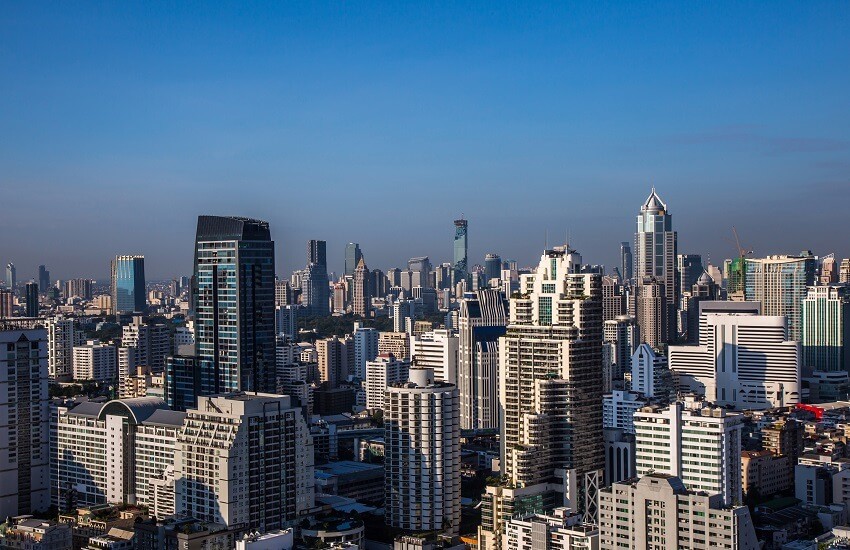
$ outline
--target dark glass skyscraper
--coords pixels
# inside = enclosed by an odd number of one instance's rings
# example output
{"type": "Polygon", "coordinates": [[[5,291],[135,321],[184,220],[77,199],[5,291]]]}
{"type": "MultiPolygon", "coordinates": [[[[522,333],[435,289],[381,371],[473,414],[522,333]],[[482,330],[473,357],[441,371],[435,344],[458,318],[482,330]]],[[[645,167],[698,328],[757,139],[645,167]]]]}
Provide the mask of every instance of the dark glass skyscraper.
{"type": "Polygon", "coordinates": [[[39,290],[45,294],[50,286],[50,274],[45,265],[38,265],[38,277],[37,282],[39,286],[39,290]]]}
{"type": "Polygon", "coordinates": [[[306,275],[302,281],[302,302],[306,307],[308,316],[325,316],[329,314],[329,283],[327,271],[326,248],[326,242],[321,240],[309,240],[308,245],[308,264],[306,270],[306,275]]]}
{"type": "Polygon", "coordinates": [[[267,222],[240,217],[199,216],[197,229],[194,273],[195,281],[196,350],[200,380],[199,395],[210,395],[235,391],[275,392],[275,317],[274,245],[267,222]]]}
{"type": "Polygon", "coordinates": [[[134,255],[119,255],[112,260],[112,308],[114,314],[138,312],[142,312],[146,306],[144,256],[134,255]]]}
{"type": "Polygon", "coordinates": [[[454,257],[453,270],[454,274],[453,283],[455,284],[468,279],[468,244],[467,240],[468,232],[468,222],[464,219],[454,220],[455,229],[454,244],[454,257]]]}
{"type": "Polygon", "coordinates": [[[621,242],[620,250],[621,262],[621,272],[624,282],[633,278],[633,258],[630,244],[627,242],[621,242]]]}
{"type": "Polygon", "coordinates": [[[37,283],[31,281],[25,285],[25,293],[26,317],[37,317],[39,312],[39,287],[37,283]]]}
{"type": "Polygon", "coordinates": [[[358,243],[348,243],[345,252],[345,275],[353,275],[355,270],[359,263],[362,257],[362,253],[358,243]]]}

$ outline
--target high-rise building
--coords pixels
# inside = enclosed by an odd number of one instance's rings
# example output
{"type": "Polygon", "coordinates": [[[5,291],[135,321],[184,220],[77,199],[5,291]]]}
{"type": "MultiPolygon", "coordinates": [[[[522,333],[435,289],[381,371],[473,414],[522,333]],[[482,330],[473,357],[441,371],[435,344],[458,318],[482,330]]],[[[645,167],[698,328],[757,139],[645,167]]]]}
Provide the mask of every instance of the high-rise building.
{"type": "Polygon", "coordinates": [[[468,259],[468,221],[462,218],[454,221],[455,230],[453,250],[453,286],[462,281],[467,281],[469,276],[468,259]]]}
{"type": "Polygon", "coordinates": [[[374,328],[364,327],[359,323],[355,323],[353,335],[354,347],[354,364],[353,375],[361,380],[365,379],[367,362],[372,360],[378,356],[378,352],[379,332],[374,328]]]}
{"type": "Polygon", "coordinates": [[[461,428],[466,429],[491,429],[499,427],[498,380],[499,338],[505,334],[508,318],[508,305],[499,289],[478,290],[473,298],[461,300],[458,318],[458,382],[461,413],[461,428]]]}
{"type": "Polygon", "coordinates": [[[641,340],[657,350],[670,340],[668,332],[670,329],[668,319],[670,315],[674,315],[676,310],[669,307],[666,297],[666,286],[656,279],[650,277],[642,280],[636,288],[635,308],[637,321],[639,328],[641,340]]]}
{"type": "Polygon", "coordinates": [[[73,347],[73,364],[74,380],[83,381],[92,380],[100,382],[112,381],[117,379],[117,358],[115,346],[95,340],[89,340],[85,344],[73,347]]]}
{"type": "Polygon", "coordinates": [[[602,305],[600,273],[581,273],[581,256],[567,246],[543,252],[536,273],[522,276],[521,293],[511,298],[510,317],[506,335],[499,339],[499,388],[502,413],[501,440],[502,467],[512,487],[524,489],[524,499],[533,491],[541,505],[546,502],[569,506],[583,513],[589,521],[595,521],[596,490],[601,481],[603,464],[602,429],[602,305]]]}
{"type": "Polygon", "coordinates": [[[17,279],[16,268],[13,263],[9,262],[6,266],[6,287],[14,293],[16,291],[17,283],[17,279]]]}
{"type": "Polygon", "coordinates": [[[760,259],[745,258],[744,293],[746,301],[756,301],[761,302],[764,315],[783,316],[788,318],[789,335],[791,340],[802,341],[802,303],[807,294],[808,287],[815,284],[815,258],[808,251],[798,256],[776,255],[760,259]]]}
{"type": "Polygon", "coordinates": [[[85,334],[78,325],[75,319],[58,315],[53,317],[49,317],[46,322],[48,337],[48,352],[49,364],[48,368],[49,378],[58,382],[70,382],[74,377],[74,370],[73,366],[74,358],[74,347],[85,344],[85,334]]]}
{"type": "Polygon", "coordinates": [[[760,546],[748,508],[740,505],[728,506],[723,503],[721,497],[687,489],[682,481],[677,477],[661,473],[653,473],[636,480],[618,482],[600,492],[599,550],[619,550],[626,548],[637,550],[662,550],[673,548],[684,550],[715,548],[738,550],[757,550],[760,546]]]}
{"type": "Polygon", "coordinates": [[[37,317],[39,313],[39,288],[37,283],[32,281],[25,284],[25,317],[37,317]]]}
{"type": "Polygon", "coordinates": [[[7,318],[13,316],[14,304],[14,296],[12,290],[4,289],[0,289],[0,318],[7,318]]]}
{"type": "Polygon", "coordinates": [[[602,280],[603,306],[603,321],[608,321],[622,315],[626,312],[626,298],[623,285],[614,277],[604,276],[602,280]]]}
{"type": "Polygon", "coordinates": [[[289,281],[283,280],[275,280],[275,307],[290,305],[294,303],[292,288],[289,281]]]}
{"type": "Polygon", "coordinates": [[[378,342],[378,354],[391,353],[396,357],[402,359],[409,359],[411,356],[409,335],[405,332],[380,332],[378,342]]]}
{"type": "Polygon", "coordinates": [[[365,317],[371,316],[371,303],[370,280],[369,271],[362,256],[361,256],[354,271],[353,278],[353,296],[352,307],[354,315],[365,317]]]}
{"type": "Polygon", "coordinates": [[[688,291],[696,284],[700,277],[704,272],[701,255],[695,254],[680,254],[676,256],[678,283],[678,295],[681,296],[681,293],[688,291]]]}
{"type": "Polygon", "coordinates": [[[380,269],[372,269],[370,275],[369,284],[371,293],[373,297],[378,297],[382,298],[387,295],[389,286],[387,277],[380,269]]]}
{"type": "Polygon", "coordinates": [[[742,501],[741,466],[741,435],[743,416],[739,413],[728,412],[724,408],[693,401],[672,403],[669,407],[650,406],[637,411],[633,417],[636,437],[636,463],[638,477],[654,472],[678,476],[691,490],[704,491],[710,494],[720,494],[724,505],[742,501]]]}
{"type": "Polygon", "coordinates": [[[624,375],[632,370],[631,363],[631,358],[640,343],[639,329],[635,318],[627,315],[622,315],[613,319],[605,321],[603,327],[603,342],[611,344],[611,352],[609,358],[611,365],[611,376],[613,380],[624,380],[624,375]]]}
{"type": "Polygon", "coordinates": [[[459,337],[447,329],[436,329],[419,335],[411,336],[410,348],[411,352],[411,363],[418,368],[429,368],[433,370],[435,380],[457,385],[459,337]]]}
{"type": "Polygon", "coordinates": [[[409,291],[418,286],[425,288],[430,287],[430,275],[432,268],[429,258],[427,256],[411,258],[408,263],[409,286],[405,289],[409,291]]]}
{"type": "Polygon", "coordinates": [[[387,388],[384,411],[385,439],[385,521],[390,526],[410,532],[442,532],[452,535],[459,532],[461,513],[461,474],[459,402],[457,389],[454,385],[435,381],[431,369],[410,369],[408,382],[387,388]]]}
{"type": "Polygon", "coordinates": [[[648,344],[641,344],[633,354],[631,360],[631,391],[637,392],[649,398],[667,399],[676,393],[667,363],[667,357],[656,353],[648,344]]]}
{"type": "Polygon", "coordinates": [[[839,269],[839,283],[850,283],[850,258],[842,259],[839,269]]]}
{"type": "Polygon", "coordinates": [[[42,293],[46,293],[50,287],[50,272],[47,270],[45,265],[39,265],[38,268],[37,282],[40,290],[42,293]]]}
{"type": "Polygon", "coordinates": [[[833,254],[829,254],[829,255],[820,259],[820,266],[818,278],[818,283],[822,285],[827,285],[837,283],[839,274],[839,267],[833,254]]]}
{"type": "Polygon", "coordinates": [[[66,299],[77,297],[87,301],[92,299],[92,279],[79,278],[81,279],[74,279],[66,281],[64,287],[64,295],[66,299]]]}
{"type": "MultiPolygon", "coordinates": [[[[800,343],[789,340],[786,317],[748,314],[744,312],[709,313],[705,309],[701,316],[699,345],[669,346],[669,368],[678,375],[679,389],[705,396],[707,400],[741,409],[760,409],[791,406],[800,402],[800,343]]],[[[724,304],[748,304],[745,302],[728,302],[724,304]]]]}
{"type": "Polygon", "coordinates": [[[48,376],[48,353],[47,332],[42,328],[18,328],[11,324],[0,321],[0,389],[0,502],[0,517],[4,518],[46,511],[50,506],[48,376]]]}
{"type": "Polygon", "coordinates": [[[246,218],[211,216],[198,216],[194,273],[195,281],[195,325],[198,366],[200,370],[200,395],[211,395],[235,391],[273,391],[275,387],[274,246],[267,222],[246,218]]]}
{"type": "Polygon", "coordinates": [[[330,306],[330,289],[327,269],[326,250],[326,242],[321,240],[309,240],[308,245],[308,263],[302,281],[302,304],[307,308],[307,315],[316,316],[328,316],[330,306]]]}
{"type": "Polygon", "coordinates": [[[495,254],[487,254],[485,257],[484,271],[485,275],[485,281],[489,287],[491,282],[494,279],[501,279],[501,275],[502,261],[499,255],[495,254]]]}
{"type": "Polygon", "coordinates": [[[171,340],[168,327],[163,323],[151,324],[143,323],[141,315],[134,315],[131,323],[122,327],[122,346],[131,346],[136,348],[136,358],[137,364],[149,367],[152,373],[158,374],[164,371],[166,359],[172,352],[171,340]]]}
{"type": "Polygon", "coordinates": [[[366,395],[366,408],[370,410],[385,410],[385,399],[387,388],[392,385],[407,381],[410,362],[406,359],[398,359],[391,354],[381,354],[373,359],[366,362],[364,384],[366,395]]]}
{"type": "Polygon", "coordinates": [[[358,243],[347,243],[345,250],[345,256],[344,275],[349,276],[354,275],[355,270],[359,263],[362,257],[362,253],[358,243]]]}
{"type": "MultiPolygon", "coordinates": [[[[677,234],[672,228],[672,218],[667,209],[666,204],[662,201],[653,187],[651,194],[644,203],[637,218],[637,231],[635,235],[635,275],[638,285],[645,285],[652,281],[657,281],[663,288],[663,293],[653,292],[654,296],[660,295],[664,301],[663,313],[660,319],[663,323],[660,332],[661,341],[656,343],[648,340],[654,336],[641,325],[642,337],[654,347],[673,339],[675,330],[675,313],[678,302],[676,276],[677,234]]],[[[639,322],[642,318],[638,314],[639,322]]]]}
{"type": "Polygon", "coordinates": [[[633,270],[634,266],[632,252],[630,244],[627,242],[621,242],[620,249],[620,265],[623,282],[629,282],[633,277],[633,270]]]}
{"type": "Polygon", "coordinates": [[[802,367],[816,371],[837,372],[850,370],[850,285],[845,284],[808,287],[808,293],[802,304],[802,348],[803,360],[802,367]]]}
{"type": "Polygon", "coordinates": [[[336,388],[338,384],[345,381],[354,367],[354,341],[349,335],[342,339],[336,336],[316,341],[316,349],[318,356],[318,367],[320,380],[327,383],[330,388],[336,388]]]}
{"type": "Polygon", "coordinates": [[[144,267],[144,256],[138,255],[117,255],[112,262],[112,302],[113,314],[143,312],[146,307],[145,274],[144,267]]]}
{"type": "Polygon", "coordinates": [[[294,341],[298,336],[298,318],[299,306],[293,305],[285,305],[275,307],[275,318],[276,334],[284,334],[294,341]]]}
{"type": "Polygon", "coordinates": [[[197,407],[189,410],[183,428],[179,433],[174,465],[176,485],[175,508],[178,512],[204,521],[266,532],[292,526],[314,506],[313,443],[300,408],[292,406],[290,397],[260,393],[232,393],[213,397],[200,396],[197,407]]]}

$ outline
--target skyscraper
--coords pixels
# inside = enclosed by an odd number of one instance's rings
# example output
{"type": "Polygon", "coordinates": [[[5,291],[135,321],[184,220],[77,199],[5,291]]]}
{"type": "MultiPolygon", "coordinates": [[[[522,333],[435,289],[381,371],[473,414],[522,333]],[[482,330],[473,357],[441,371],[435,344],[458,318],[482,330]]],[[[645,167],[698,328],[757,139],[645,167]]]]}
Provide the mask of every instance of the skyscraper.
{"type": "MultiPolygon", "coordinates": [[[[678,301],[676,277],[677,233],[672,228],[672,217],[668,212],[666,204],[662,201],[653,187],[650,195],[641,207],[637,220],[637,231],[635,235],[635,276],[639,286],[654,279],[664,287],[664,311],[659,343],[665,343],[675,338],[675,314],[678,301]]],[[[641,326],[642,336],[649,337],[648,331],[641,326]]]]}
{"type": "Polygon", "coordinates": [[[700,277],[704,272],[701,256],[697,254],[677,254],[678,295],[681,296],[682,292],[688,292],[696,284],[700,277]]]}
{"type": "Polygon", "coordinates": [[[302,280],[302,302],[307,310],[307,315],[316,316],[327,316],[330,311],[330,295],[326,256],[326,242],[321,240],[309,240],[308,245],[308,263],[305,275],[302,280]]]}
{"type": "Polygon", "coordinates": [[[510,317],[506,335],[499,339],[500,406],[502,410],[501,451],[503,470],[510,478],[510,486],[521,489],[520,494],[502,496],[527,501],[533,494],[540,505],[569,506],[584,513],[588,521],[595,521],[596,490],[601,482],[604,462],[602,440],[602,343],[603,335],[600,273],[581,273],[581,256],[566,246],[543,252],[536,273],[522,276],[521,294],[511,298],[510,317]]]}
{"type": "Polygon", "coordinates": [[[411,258],[408,262],[408,270],[410,285],[406,290],[411,291],[413,287],[419,286],[425,288],[430,288],[430,275],[432,268],[429,258],[426,256],[411,258]]]}
{"type": "Polygon", "coordinates": [[[6,267],[6,287],[14,293],[17,285],[17,281],[16,268],[14,264],[10,262],[6,267]]]}
{"type": "Polygon", "coordinates": [[[73,348],[85,343],[85,333],[78,325],[75,319],[58,315],[47,319],[48,344],[48,355],[49,359],[48,370],[50,379],[60,382],[70,382],[73,378],[73,359],[74,355],[73,348]]]}
{"type": "Polygon", "coordinates": [[[810,286],[807,295],[802,304],[802,339],[803,367],[816,371],[837,372],[850,370],[850,284],[810,286]]]}
{"type": "Polygon", "coordinates": [[[354,271],[353,280],[353,299],[352,303],[354,315],[365,317],[370,317],[371,311],[370,273],[362,256],[361,256],[354,271]]]}
{"type": "Polygon", "coordinates": [[[144,311],[146,304],[144,256],[138,255],[119,255],[112,260],[112,302],[113,314],[140,312],[144,311]]]}
{"type": "Polygon", "coordinates": [[[784,316],[788,318],[789,335],[791,340],[800,341],[802,337],[802,303],[807,294],[808,287],[815,284],[815,275],[816,261],[809,251],[797,256],[775,255],[759,259],[745,258],[744,294],[747,301],[761,301],[763,315],[784,316]]]}
{"type": "Polygon", "coordinates": [[[32,280],[25,285],[25,299],[26,309],[25,313],[26,317],[37,317],[39,312],[39,285],[32,280]]]}
{"type": "Polygon", "coordinates": [[[197,354],[200,371],[200,395],[211,395],[234,391],[275,391],[274,245],[267,222],[248,218],[213,216],[199,216],[197,228],[194,275],[196,282],[195,295],[195,322],[197,354]]]}
{"type": "Polygon", "coordinates": [[[468,266],[468,221],[462,218],[454,221],[455,229],[454,243],[453,282],[454,285],[462,281],[466,281],[469,275],[468,266]]]}
{"type": "Polygon", "coordinates": [[[655,278],[647,277],[640,282],[636,289],[635,309],[641,340],[654,348],[659,348],[668,341],[669,317],[674,314],[676,310],[670,307],[666,299],[666,287],[655,278]]]}
{"type": "Polygon", "coordinates": [[[408,382],[387,388],[384,407],[386,473],[385,484],[385,521],[390,526],[412,532],[443,532],[457,535],[460,525],[461,474],[459,405],[457,388],[451,384],[435,381],[431,369],[410,369],[408,382]]]}
{"type": "Polygon", "coordinates": [[[461,425],[463,429],[490,429],[499,427],[498,386],[498,348],[499,338],[505,334],[508,318],[508,306],[500,290],[496,289],[478,290],[474,299],[461,300],[458,321],[458,377],[461,417],[461,425]]]}
{"type": "Polygon", "coordinates": [[[362,257],[362,253],[358,243],[347,243],[345,251],[345,275],[350,276],[354,274],[354,272],[362,257]]]}
{"type": "Polygon", "coordinates": [[[628,242],[621,242],[620,249],[620,266],[621,274],[623,278],[623,282],[626,282],[632,279],[634,266],[631,247],[628,242]]]}
{"type": "Polygon", "coordinates": [[[491,279],[501,279],[502,261],[499,255],[495,254],[487,254],[485,257],[485,282],[489,287],[491,279]]]}
{"type": "Polygon", "coordinates": [[[47,270],[45,265],[38,265],[38,277],[37,281],[41,292],[46,293],[50,287],[50,272],[47,270]]]}

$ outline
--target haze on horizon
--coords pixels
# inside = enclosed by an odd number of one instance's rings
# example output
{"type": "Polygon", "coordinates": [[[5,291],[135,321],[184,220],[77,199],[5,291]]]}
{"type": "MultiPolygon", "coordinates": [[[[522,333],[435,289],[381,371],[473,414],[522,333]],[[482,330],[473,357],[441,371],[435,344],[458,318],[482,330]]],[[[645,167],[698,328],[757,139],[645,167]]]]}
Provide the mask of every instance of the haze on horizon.
{"type": "Polygon", "coordinates": [[[329,270],[342,271],[344,244],[359,241],[369,268],[403,267],[410,256],[428,255],[435,264],[451,259],[452,220],[464,214],[469,221],[470,263],[481,263],[489,251],[528,265],[536,261],[548,232],[549,245],[562,242],[566,233],[587,262],[616,266],[619,241],[632,241],[638,208],[654,185],[672,213],[681,253],[700,253],[716,264],[735,254],[731,225],[757,256],[801,251],[850,257],[850,107],[850,8],[842,2],[705,3],[614,3],[510,5],[376,3],[232,4],[211,2],[202,5],[156,4],[21,3],[5,5],[0,28],[0,263],[15,262],[20,281],[34,277],[37,264],[46,264],[53,278],[107,277],[111,255],[144,253],[148,279],[169,278],[190,273],[195,226],[198,214],[246,215],[270,221],[280,276],[304,266],[307,239],[328,240],[329,270]]]}

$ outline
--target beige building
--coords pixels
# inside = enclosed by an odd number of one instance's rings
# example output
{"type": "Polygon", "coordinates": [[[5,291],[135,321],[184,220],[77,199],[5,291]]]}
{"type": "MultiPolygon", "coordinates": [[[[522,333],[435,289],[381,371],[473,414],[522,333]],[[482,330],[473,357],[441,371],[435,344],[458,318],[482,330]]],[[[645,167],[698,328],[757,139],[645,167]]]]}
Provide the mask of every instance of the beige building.
{"type": "Polygon", "coordinates": [[[378,354],[390,353],[400,359],[410,359],[411,355],[409,336],[406,332],[380,332],[378,342],[378,354]]]}
{"type": "Polygon", "coordinates": [[[770,496],[789,489],[793,487],[793,477],[791,473],[789,456],[778,455],[768,450],[742,452],[741,461],[742,482],[743,490],[747,496],[755,495],[764,496],[770,496]]]}

